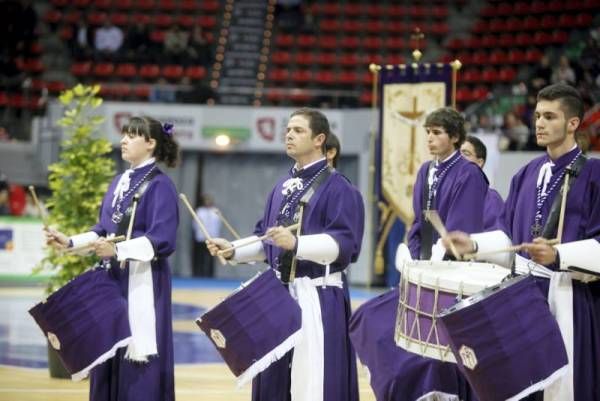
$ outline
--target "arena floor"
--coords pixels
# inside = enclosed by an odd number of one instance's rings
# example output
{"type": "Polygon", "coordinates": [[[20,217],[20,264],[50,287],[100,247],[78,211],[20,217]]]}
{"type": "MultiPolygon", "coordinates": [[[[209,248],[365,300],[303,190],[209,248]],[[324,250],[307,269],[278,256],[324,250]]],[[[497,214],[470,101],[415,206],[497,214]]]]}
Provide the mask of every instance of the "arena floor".
{"type": "MultiPolygon", "coordinates": [[[[212,345],[194,323],[195,318],[227,296],[239,284],[232,281],[189,279],[176,279],[174,283],[173,300],[176,396],[177,401],[221,401],[250,401],[250,385],[237,389],[233,375],[222,361],[212,345]]],[[[43,298],[43,287],[0,287],[0,401],[88,401],[88,381],[74,382],[68,380],[49,378],[47,367],[46,342],[41,332],[27,312],[30,307],[43,298]]],[[[359,377],[360,399],[364,401],[374,401],[375,397],[370,388],[364,367],[359,366],[359,377]]],[[[377,293],[364,290],[352,290],[353,304],[357,305],[377,293]]]]}

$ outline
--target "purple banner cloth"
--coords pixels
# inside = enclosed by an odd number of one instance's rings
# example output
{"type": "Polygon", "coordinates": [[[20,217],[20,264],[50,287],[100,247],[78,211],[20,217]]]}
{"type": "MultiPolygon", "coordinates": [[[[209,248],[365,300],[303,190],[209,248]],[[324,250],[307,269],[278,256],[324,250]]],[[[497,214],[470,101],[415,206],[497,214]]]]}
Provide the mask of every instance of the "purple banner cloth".
{"type": "Polygon", "coordinates": [[[36,305],[28,311],[43,331],[47,338],[50,332],[58,340],[50,341],[58,353],[65,367],[71,375],[81,371],[90,365],[100,357],[111,350],[117,343],[131,336],[129,324],[126,299],[122,296],[119,286],[110,276],[106,269],[99,268],[83,273],[49,296],[47,300],[36,305]]]}
{"type": "Polygon", "coordinates": [[[291,296],[286,288],[276,276],[274,270],[269,269],[258,276],[246,287],[236,292],[207,312],[197,321],[198,325],[212,341],[232,372],[237,376],[241,375],[251,365],[273,350],[301,328],[301,311],[299,305],[291,296]],[[225,342],[225,347],[219,344],[212,334],[217,329],[225,342]]]}
{"type": "Polygon", "coordinates": [[[503,401],[520,393],[534,384],[544,380],[568,363],[565,347],[557,322],[550,311],[544,295],[539,290],[533,277],[518,277],[516,281],[507,287],[494,292],[480,301],[443,316],[439,319],[445,327],[451,341],[451,347],[460,368],[481,401],[503,401]],[[474,366],[466,366],[460,352],[468,347],[474,358],[470,361],[474,366]]]}

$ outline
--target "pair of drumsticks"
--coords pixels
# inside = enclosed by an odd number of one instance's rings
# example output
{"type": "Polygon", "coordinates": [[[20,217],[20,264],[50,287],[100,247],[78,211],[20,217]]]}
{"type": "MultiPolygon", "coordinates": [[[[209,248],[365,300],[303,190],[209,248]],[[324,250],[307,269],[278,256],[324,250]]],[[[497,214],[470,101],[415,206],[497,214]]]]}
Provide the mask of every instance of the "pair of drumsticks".
{"type": "MultiPolygon", "coordinates": [[[[223,255],[238,248],[262,241],[266,240],[270,235],[263,235],[263,236],[252,238],[248,240],[237,244],[225,249],[218,251],[217,256],[222,264],[226,264],[227,263],[223,255]]],[[[213,238],[208,231],[206,227],[196,213],[187,198],[185,194],[181,193],[179,196],[182,201],[185,205],[203,233],[206,239],[210,240],[213,238]]],[[[215,212],[236,239],[240,239],[239,235],[233,228],[218,209],[215,208],[215,212]]],[[[287,228],[292,231],[298,228],[299,224],[294,224],[286,227],[287,228]]]]}
{"type": "MultiPolygon", "coordinates": [[[[454,244],[450,241],[450,248],[453,255],[457,260],[471,260],[486,255],[509,252],[516,252],[522,249],[526,244],[521,244],[515,245],[505,248],[483,252],[471,253],[463,255],[460,255],[454,244]]],[[[436,210],[426,210],[424,213],[425,217],[442,238],[446,237],[448,233],[439,215],[436,210]]],[[[564,223],[564,207],[562,207],[559,219],[558,236],[556,239],[548,240],[547,245],[554,245],[560,243],[562,230],[564,223]]],[[[563,205],[564,205],[566,195],[563,193],[563,205]]],[[[568,180],[566,180],[567,184],[568,186],[568,180]]]]}

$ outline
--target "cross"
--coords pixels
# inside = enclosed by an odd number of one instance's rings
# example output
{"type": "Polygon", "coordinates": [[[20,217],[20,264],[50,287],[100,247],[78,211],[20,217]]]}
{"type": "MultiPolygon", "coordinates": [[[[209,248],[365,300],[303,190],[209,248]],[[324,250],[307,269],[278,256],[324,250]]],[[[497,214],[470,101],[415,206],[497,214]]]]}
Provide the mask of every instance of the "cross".
{"type": "MultiPolygon", "coordinates": [[[[416,132],[416,128],[414,124],[411,124],[411,133],[409,161],[409,175],[412,176],[415,168],[414,164],[415,162],[416,132]]],[[[411,120],[417,120],[423,115],[424,111],[418,111],[417,104],[417,98],[416,95],[413,99],[413,111],[398,111],[399,114],[404,117],[411,120]]]]}
{"type": "Polygon", "coordinates": [[[411,40],[413,40],[415,44],[415,49],[419,49],[419,46],[420,40],[423,40],[425,35],[421,32],[420,28],[416,27],[414,30],[414,33],[411,34],[411,40]]]}

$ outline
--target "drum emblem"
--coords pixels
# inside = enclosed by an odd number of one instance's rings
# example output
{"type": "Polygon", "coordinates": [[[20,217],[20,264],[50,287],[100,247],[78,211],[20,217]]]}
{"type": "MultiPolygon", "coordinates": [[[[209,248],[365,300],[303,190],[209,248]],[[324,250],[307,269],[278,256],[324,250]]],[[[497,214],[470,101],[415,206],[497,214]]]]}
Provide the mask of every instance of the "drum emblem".
{"type": "Polygon", "coordinates": [[[225,348],[226,346],[226,339],[220,331],[215,329],[211,329],[210,334],[210,336],[214,343],[220,348],[225,348]]]}
{"type": "Polygon", "coordinates": [[[465,345],[462,345],[459,351],[459,354],[461,358],[463,365],[468,368],[472,370],[477,366],[478,362],[475,353],[473,349],[465,345]]]}
{"type": "Polygon", "coordinates": [[[54,333],[50,332],[48,332],[47,337],[50,343],[55,350],[60,350],[60,346],[61,346],[60,342],[58,338],[54,333]]]}

